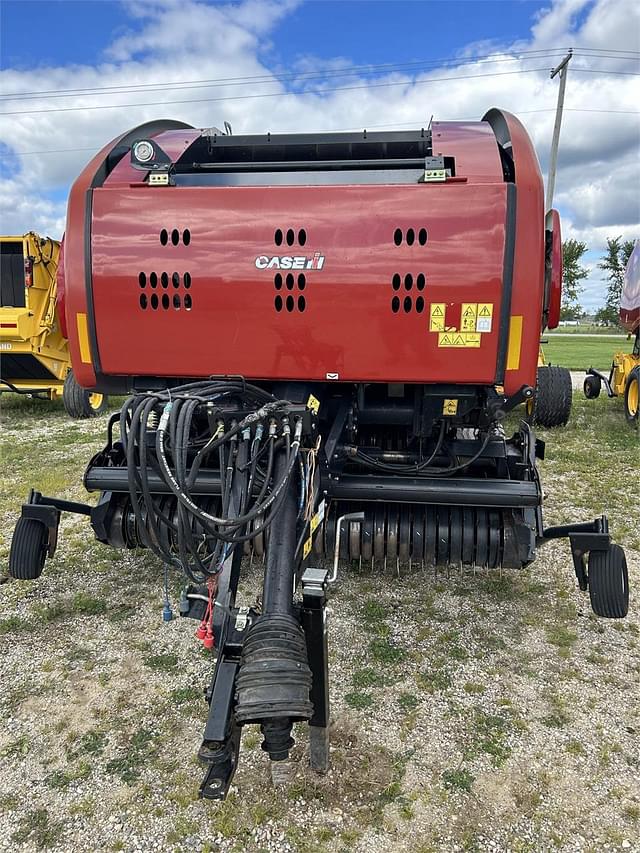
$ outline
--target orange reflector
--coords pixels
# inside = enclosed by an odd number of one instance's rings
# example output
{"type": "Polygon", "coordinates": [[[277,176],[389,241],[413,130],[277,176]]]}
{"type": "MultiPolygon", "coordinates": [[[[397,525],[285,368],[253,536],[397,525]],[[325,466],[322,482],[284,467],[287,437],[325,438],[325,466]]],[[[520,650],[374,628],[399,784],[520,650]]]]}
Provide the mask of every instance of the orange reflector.
{"type": "Polygon", "coordinates": [[[76,314],[77,322],[78,339],[81,361],[84,363],[91,364],[91,353],[88,332],[87,315],[84,313],[80,313],[76,314]]]}
{"type": "Polygon", "coordinates": [[[510,318],[510,322],[508,348],[506,370],[517,370],[520,365],[521,345],[522,341],[523,315],[515,315],[510,318]]]}

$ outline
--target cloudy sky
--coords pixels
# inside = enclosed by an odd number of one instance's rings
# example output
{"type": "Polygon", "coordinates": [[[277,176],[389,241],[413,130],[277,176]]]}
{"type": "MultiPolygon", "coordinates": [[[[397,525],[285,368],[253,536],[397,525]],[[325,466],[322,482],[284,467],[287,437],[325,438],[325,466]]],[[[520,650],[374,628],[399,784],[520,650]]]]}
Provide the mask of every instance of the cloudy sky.
{"type": "Polygon", "coordinates": [[[0,232],[36,231],[59,237],[64,229],[66,198],[70,184],[92,154],[117,134],[152,118],[176,118],[201,128],[230,122],[235,132],[315,131],[424,126],[431,119],[478,119],[491,105],[518,113],[533,137],[545,175],[559,83],[548,75],[570,46],[575,52],[569,69],[555,202],[562,214],[564,234],[588,243],[587,265],[592,271],[581,303],[592,309],[603,303],[606,288],[595,266],[608,236],[640,237],[640,5],[634,0],[550,0],[447,2],[303,2],[299,0],[243,0],[231,3],[208,3],[200,0],[50,1],[2,0],[0,7],[0,232]]]}

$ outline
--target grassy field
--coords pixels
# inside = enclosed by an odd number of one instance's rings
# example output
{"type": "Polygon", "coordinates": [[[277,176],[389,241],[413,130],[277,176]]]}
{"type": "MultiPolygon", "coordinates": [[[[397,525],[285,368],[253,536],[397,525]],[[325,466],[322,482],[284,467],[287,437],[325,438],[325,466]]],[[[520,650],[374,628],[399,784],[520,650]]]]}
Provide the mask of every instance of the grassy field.
{"type": "MultiPolygon", "coordinates": [[[[64,518],[58,551],[39,581],[0,583],[0,851],[198,851],[202,853],[432,853],[460,851],[535,853],[552,850],[591,853],[640,849],[640,730],[637,713],[640,666],[640,523],[637,500],[637,437],[626,427],[620,399],[587,401],[577,395],[567,428],[540,433],[548,448],[540,469],[545,489],[545,524],[588,519],[607,510],[614,536],[627,550],[632,588],[630,617],[614,622],[596,618],[576,586],[568,546],[559,542],[544,547],[530,568],[519,573],[432,573],[418,567],[400,575],[343,569],[331,603],[332,771],[319,778],[307,769],[305,726],[297,726],[290,785],[273,791],[256,726],[244,730],[240,766],[228,801],[216,804],[196,798],[201,775],[195,757],[207,713],[201,690],[212,672],[212,660],[195,641],[189,620],[161,621],[161,567],[149,554],[114,551],[95,542],[85,519],[64,518]]],[[[16,513],[30,486],[71,499],[85,500],[80,477],[90,457],[103,443],[106,420],[71,422],[58,405],[7,397],[1,400],[0,566],[5,567],[16,513]]],[[[245,566],[239,603],[251,604],[261,581],[261,565],[245,566]]],[[[172,579],[174,609],[181,580],[172,579]]]]}
{"type": "Polygon", "coordinates": [[[619,351],[631,352],[634,343],[625,337],[613,338],[602,338],[583,335],[556,335],[549,333],[543,337],[546,342],[543,346],[546,362],[566,367],[572,370],[586,370],[591,366],[604,372],[608,372],[614,353],[619,351]]]}

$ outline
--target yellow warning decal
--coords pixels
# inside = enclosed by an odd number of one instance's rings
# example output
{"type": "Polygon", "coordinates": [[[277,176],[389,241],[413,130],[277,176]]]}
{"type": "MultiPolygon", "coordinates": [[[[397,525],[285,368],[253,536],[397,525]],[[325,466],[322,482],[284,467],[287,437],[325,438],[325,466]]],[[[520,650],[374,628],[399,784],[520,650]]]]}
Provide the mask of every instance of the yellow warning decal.
{"type": "Polygon", "coordinates": [[[477,303],[462,303],[461,312],[461,332],[475,332],[476,330],[477,309],[478,307],[477,303]]]}
{"type": "Polygon", "coordinates": [[[522,339],[523,315],[515,315],[510,318],[509,336],[508,343],[507,359],[506,370],[517,370],[520,365],[521,345],[522,339]]]}
{"type": "Polygon", "coordinates": [[[465,347],[475,345],[467,343],[467,335],[456,331],[451,332],[438,333],[438,347],[465,347]]]}
{"type": "Polygon", "coordinates": [[[445,325],[445,303],[433,303],[430,307],[430,331],[438,333],[438,347],[480,348],[483,333],[491,332],[494,303],[461,303],[461,312],[460,329],[445,325]]]}
{"type": "Polygon", "coordinates": [[[443,407],[442,414],[452,416],[457,414],[458,404],[458,399],[445,399],[443,402],[443,407]]]}
{"type": "Polygon", "coordinates": [[[76,317],[77,325],[78,339],[81,361],[84,363],[91,364],[91,355],[88,332],[87,314],[83,313],[77,313],[76,317]]]}
{"type": "Polygon", "coordinates": [[[491,332],[492,328],[493,303],[478,303],[476,326],[475,331],[479,333],[484,333],[491,332]]]}
{"type": "Polygon", "coordinates": [[[319,409],[320,405],[320,401],[313,395],[311,394],[308,399],[307,404],[307,408],[316,414],[318,414],[319,409]]]}
{"type": "Polygon", "coordinates": [[[303,548],[303,559],[306,559],[311,551],[312,547],[312,537],[310,536],[305,542],[303,548]]]}
{"type": "Polygon", "coordinates": [[[430,331],[435,332],[443,332],[445,329],[445,317],[446,303],[432,303],[430,307],[430,331]]]}

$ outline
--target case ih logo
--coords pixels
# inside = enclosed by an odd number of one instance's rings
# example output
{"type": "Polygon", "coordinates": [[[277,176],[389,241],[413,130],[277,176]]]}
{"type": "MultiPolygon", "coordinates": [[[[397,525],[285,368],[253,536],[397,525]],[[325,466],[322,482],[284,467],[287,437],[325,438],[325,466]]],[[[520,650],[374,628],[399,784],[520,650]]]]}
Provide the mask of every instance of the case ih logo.
{"type": "Polygon", "coordinates": [[[298,256],[258,256],[255,260],[255,266],[259,269],[278,269],[321,270],[326,257],[317,251],[312,257],[298,256]]]}

